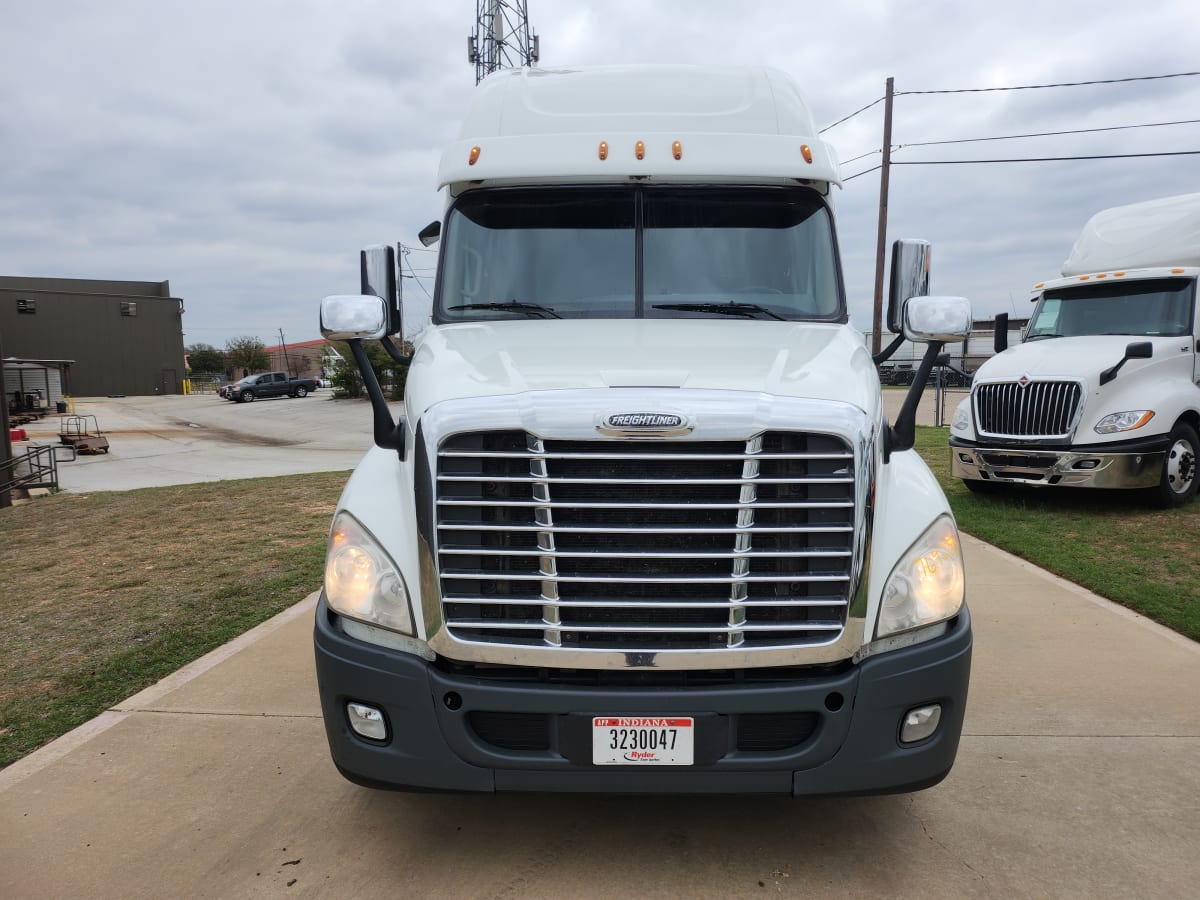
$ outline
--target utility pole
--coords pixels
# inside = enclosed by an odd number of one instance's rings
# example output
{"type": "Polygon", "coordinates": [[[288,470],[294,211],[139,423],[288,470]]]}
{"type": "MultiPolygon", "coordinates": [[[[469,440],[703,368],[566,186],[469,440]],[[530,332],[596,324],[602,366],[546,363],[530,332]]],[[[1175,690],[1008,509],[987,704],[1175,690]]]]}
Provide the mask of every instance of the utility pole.
{"type": "Polygon", "coordinates": [[[893,95],[894,81],[893,77],[888,77],[886,83],[879,207],[872,333],[872,355],[878,355],[881,347],[884,269],[886,245],[889,183],[893,95]]]}
{"type": "Polygon", "coordinates": [[[289,378],[295,377],[297,373],[293,373],[290,367],[290,360],[288,359],[283,330],[280,327],[279,331],[280,337],[280,349],[284,362],[284,366],[289,378]]]}
{"type": "Polygon", "coordinates": [[[502,68],[531,67],[538,62],[540,54],[540,42],[536,33],[531,36],[526,0],[477,0],[475,29],[468,37],[468,61],[476,66],[476,85],[494,71],[502,68]]]}

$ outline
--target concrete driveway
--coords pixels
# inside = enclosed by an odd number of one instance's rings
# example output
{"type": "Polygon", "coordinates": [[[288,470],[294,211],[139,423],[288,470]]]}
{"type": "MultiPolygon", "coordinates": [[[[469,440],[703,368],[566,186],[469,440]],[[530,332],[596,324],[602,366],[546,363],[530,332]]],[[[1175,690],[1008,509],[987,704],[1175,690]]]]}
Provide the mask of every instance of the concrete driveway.
{"type": "Polygon", "coordinates": [[[422,795],[372,792],[342,781],[328,758],[317,700],[311,648],[312,598],[0,773],[0,893],[7,897],[317,896],[334,897],[701,897],[810,896],[1180,897],[1194,895],[1200,882],[1200,646],[977,541],[967,539],[969,597],[977,633],[971,695],[957,766],[942,785],[910,796],[838,799],[422,795]]]}

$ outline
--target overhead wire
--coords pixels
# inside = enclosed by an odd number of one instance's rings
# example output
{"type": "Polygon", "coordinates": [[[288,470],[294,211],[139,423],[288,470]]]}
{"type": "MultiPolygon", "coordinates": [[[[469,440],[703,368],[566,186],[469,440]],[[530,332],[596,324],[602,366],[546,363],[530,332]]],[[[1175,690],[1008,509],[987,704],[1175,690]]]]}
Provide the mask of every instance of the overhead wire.
{"type": "Polygon", "coordinates": [[[895,91],[892,96],[970,93],[1010,91],[1125,83],[1196,76],[1200,75],[1200,71],[1192,71],[1157,75],[1094,80],[1075,82],[1066,82],[996,87],[929,90],[911,91],[895,91]]]}
{"type": "Polygon", "coordinates": [[[1200,119],[1190,119],[1165,122],[1147,123],[1045,132],[958,139],[907,143],[892,146],[893,152],[906,148],[990,141],[1092,133],[1135,129],[1200,123],[1200,119]]]}

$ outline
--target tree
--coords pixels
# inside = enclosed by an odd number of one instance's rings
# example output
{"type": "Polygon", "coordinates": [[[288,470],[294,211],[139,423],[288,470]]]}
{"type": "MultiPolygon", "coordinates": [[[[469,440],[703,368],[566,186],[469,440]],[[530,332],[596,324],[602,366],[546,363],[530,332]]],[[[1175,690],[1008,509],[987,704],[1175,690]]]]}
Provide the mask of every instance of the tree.
{"type": "MultiPolygon", "coordinates": [[[[409,366],[399,366],[379,343],[374,341],[364,341],[363,346],[370,364],[381,386],[391,400],[402,400],[409,366]]],[[[335,389],[352,397],[360,397],[363,392],[361,378],[348,344],[344,342],[328,342],[340,354],[345,362],[337,367],[332,374],[331,381],[335,389]]],[[[398,348],[402,354],[411,355],[414,346],[405,340],[398,348]]]]}
{"type": "Polygon", "coordinates": [[[226,342],[225,350],[229,366],[234,369],[235,375],[246,370],[252,373],[265,370],[270,367],[270,362],[263,342],[256,337],[239,337],[231,339],[226,342]]]}
{"type": "Polygon", "coordinates": [[[203,343],[198,343],[185,347],[185,353],[188,359],[189,367],[193,373],[200,374],[223,373],[226,365],[224,352],[210,345],[203,343]]]}

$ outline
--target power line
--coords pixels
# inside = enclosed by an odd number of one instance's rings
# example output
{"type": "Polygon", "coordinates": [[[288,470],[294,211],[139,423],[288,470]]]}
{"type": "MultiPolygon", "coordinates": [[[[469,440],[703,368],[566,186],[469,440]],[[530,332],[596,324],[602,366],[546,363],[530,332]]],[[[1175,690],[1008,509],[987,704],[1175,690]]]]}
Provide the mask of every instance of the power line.
{"type": "Polygon", "coordinates": [[[1110,159],[1166,157],[1200,155],[1200,150],[1141,153],[1070,156],[970,160],[933,160],[911,161],[892,161],[891,165],[952,165],[961,164],[966,165],[981,164],[1030,162],[1067,161],[1076,161],[1110,159]]]}
{"type": "Polygon", "coordinates": [[[872,168],[862,171],[842,179],[843,183],[861,176],[880,170],[883,165],[877,165],[872,168]]]}
{"type": "MultiPolygon", "coordinates": [[[[873,155],[882,153],[882,149],[877,149],[852,158],[840,161],[840,165],[845,165],[873,155]]],[[[898,147],[893,147],[893,150],[900,148],[898,147]]]]}
{"type": "Polygon", "coordinates": [[[1025,90],[1110,84],[1157,80],[1195,76],[1200,75],[1200,71],[1194,71],[1159,75],[1142,76],[1084,81],[1011,86],[1001,87],[909,91],[895,91],[896,96],[909,95],[947,94],[1025,90]]]}
{"type": "MultiPolygon", "coordinates": [[[[948,140],[909,143],[894,146],[893,151],[907,148],[929,146],[1016,139],[1077,134],[1081,134],[1155,127],[1200,123],[1200,119],[1192,119],[1166,122],[1161,122],[1057,131],[948,140]]],[[[876,149],[875,153],[882,152],[876,149]]],[[[854,159],[864,158],[860,156],[854,159]]]]}
{"type": "Polygon", "coordinates": [[[416,274],[412,267],[411,262],[408,260],[409,250],[414,248],[410,248],[404,247],[402,253],[402,261],[407,264],[410,271],[412,273],[410,277],[416,282],[428,299],[432,302],[432,297],[427,290],[421,280],[416,274]]]}
{"type": "Polygon", "coordinates": [[[882,102],[885,98],[881,97],[872,102],[826,127],[819,130],[818,134],[822,134],[831,129],[843,123],[882,102]]]}

